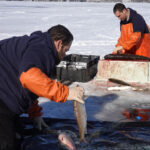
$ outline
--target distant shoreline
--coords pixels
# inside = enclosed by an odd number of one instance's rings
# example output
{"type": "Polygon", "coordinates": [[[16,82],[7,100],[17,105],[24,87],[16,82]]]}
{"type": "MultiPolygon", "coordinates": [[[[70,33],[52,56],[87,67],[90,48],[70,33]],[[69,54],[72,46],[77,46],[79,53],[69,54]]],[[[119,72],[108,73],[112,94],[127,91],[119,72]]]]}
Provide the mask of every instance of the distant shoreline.
{"type": "Polygon", "coordinates": [[[1,1],[33,1],[37,2],[35,1],[48,2],[120,2],[124,3],[129,2],[145,2],[150,3],[150,0],[0,0],[1,1]]]}

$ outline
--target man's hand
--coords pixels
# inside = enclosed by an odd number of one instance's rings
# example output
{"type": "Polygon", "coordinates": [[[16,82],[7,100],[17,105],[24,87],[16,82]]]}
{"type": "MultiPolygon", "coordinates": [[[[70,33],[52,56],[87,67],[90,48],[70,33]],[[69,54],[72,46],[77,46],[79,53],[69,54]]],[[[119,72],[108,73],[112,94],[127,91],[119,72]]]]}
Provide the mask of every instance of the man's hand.
{"type": "Polygon", "coordinates": [[[84,88],[83,88],[79,86],[75,87],[73,87],[69,88],[69,94],[67,100],[75,100],[83,104],[84,104],[83,98],[84,92],[84,88]]]}
{"type": "Polygon", "coordinates": [[[42,130],[42,127],[46,128],[50,128],[48,126],[44,121],[42,117],[37,117],[33,119],[34,126],[35,126],[40,130],[42,130]]]}
{"type": "Polygon", "coordinates": [[[123,54],[124,52],[124,50],[122,46],[117,46],[113,51],[112,53],[115,54],[123,54]]]}

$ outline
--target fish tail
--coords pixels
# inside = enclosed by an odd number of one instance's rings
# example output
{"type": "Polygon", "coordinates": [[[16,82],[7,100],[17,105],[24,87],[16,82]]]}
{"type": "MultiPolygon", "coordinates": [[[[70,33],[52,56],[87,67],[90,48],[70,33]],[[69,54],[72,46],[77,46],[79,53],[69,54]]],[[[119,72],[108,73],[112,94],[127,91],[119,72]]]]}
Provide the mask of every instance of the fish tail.
{"type": "Polygon", "coordinates": [[[83,143],[89,144],[89,142],[84,138],[80,139],[80,142],[85,142],[83,143]]]}

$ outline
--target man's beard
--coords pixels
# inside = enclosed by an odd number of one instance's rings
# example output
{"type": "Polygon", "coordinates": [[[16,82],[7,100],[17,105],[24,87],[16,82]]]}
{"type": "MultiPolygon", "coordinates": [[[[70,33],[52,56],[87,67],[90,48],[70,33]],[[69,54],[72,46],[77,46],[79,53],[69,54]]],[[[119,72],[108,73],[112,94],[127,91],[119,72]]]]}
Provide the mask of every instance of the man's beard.
{"type": "Polygon", "coordinates": [[[59,64],[61,60],[58,52],[57,52],[56,65],[58,65],[59,64]]]}
{"type": "Polygon", "coordinates": [[[61,52],[58,52],[58,57],[60,61],[64,59],[63,58],[65,57],[65,54],[61,52]]]}

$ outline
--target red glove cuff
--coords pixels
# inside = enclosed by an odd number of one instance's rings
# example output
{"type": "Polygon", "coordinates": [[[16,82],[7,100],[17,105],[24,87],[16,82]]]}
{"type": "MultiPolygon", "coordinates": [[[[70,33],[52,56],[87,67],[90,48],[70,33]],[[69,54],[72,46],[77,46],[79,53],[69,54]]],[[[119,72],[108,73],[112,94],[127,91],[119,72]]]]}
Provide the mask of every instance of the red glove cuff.
{"type": "Polygon", "coordinates": [[[29,117],[29,119],[34,119],[34,118],[42,116],[42,112],[40,111],[42,111],[42,107],[38,105],[38,100],[35,100],[31,106],[28,111],[29,117]]]}

